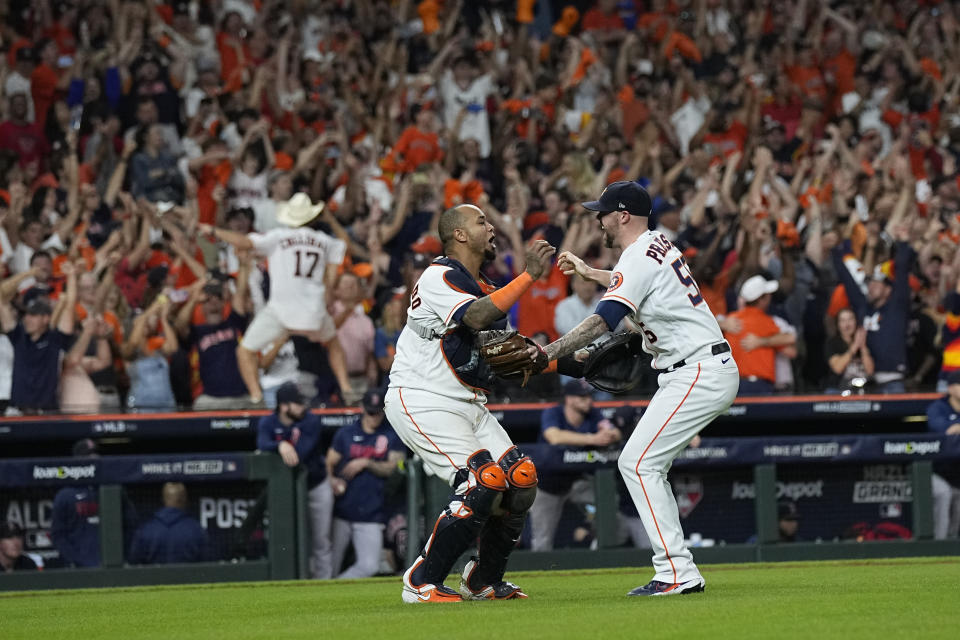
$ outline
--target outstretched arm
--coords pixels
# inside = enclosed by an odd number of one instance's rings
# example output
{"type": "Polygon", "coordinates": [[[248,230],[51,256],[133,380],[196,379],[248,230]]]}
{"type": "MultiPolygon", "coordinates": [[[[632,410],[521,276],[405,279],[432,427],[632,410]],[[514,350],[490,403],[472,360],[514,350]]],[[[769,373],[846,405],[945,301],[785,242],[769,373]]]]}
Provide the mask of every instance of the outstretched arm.
{"type": "Polygon", "coordinates": [[[606,319],[595,313],[589,316],[570,332],[556,341],[548,345],[545,349],[548,358],[552,361],[575,352],[591,343],[609,330],[606,319]]]}
{"type": "Polygon", "coordinates": [[[611,271],[603,270],[590,267],[580,258],[568,251],[563,251],[558,258],[558,266],[565,275],[571,275],[575,274],[579,275],[585,279],[594,281],[606,288],[609,288],[612,275],[611,271]]]}
{"type": "Polygon", "coordinates": [[[250,250],[254,249],[254,245],[247,235],[220,228],[216,228],[209,224],[201,223],[197,228],[199,233],[205,235],[212,235],[218,239],[234,246],[235,248],[243,250],[250,250]]]}

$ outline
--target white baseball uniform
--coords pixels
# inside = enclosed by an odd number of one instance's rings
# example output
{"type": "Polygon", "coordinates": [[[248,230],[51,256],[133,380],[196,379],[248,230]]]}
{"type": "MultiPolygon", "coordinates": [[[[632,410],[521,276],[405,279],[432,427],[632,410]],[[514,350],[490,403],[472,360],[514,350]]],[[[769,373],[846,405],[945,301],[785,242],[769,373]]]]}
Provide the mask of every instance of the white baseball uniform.
{"type": "Polygon", "coordinates": [[[739,372],[719,327],[679,251],[660,233],[648,231],[625,249],[613,271],[609,288],[602,298],[598,311],[608,302],[614,301],[628,307],[630,315],[643,331],[644,349],[653,356],[653,367],[662,371],[658,379],[659,388],[622,451],[618,465],[637,508],[654,552],[655,580],[672,584],[702,579],[685,544],[676,502],[666,476],[672,461],[697,433],[732,404],[739,386],[739,372]]]}
{"type": "MultiPolygon", "coordinates": [[[[469,386],[458,378],[442,349],[442,340],[421,337],[410,327],[411,323],[441,336],[455,329],[468,304],[479,297],[458,288],[444,276],[453,269],[449,266],[432,264],[423,273],[413,290],[408,311],[408,323],[399,336],[385,400],[386,416],[401,440],[423,460],[426,470],[451,484],[458,469],[466,467],[468,458],[480,449],[488,449],[495,461],[514,445],[496,418],[485,407],[486,397],[482,389],[469,386]]],[[[473,482],[471,473],[468,482],[473,482]]]]}
{"type": "Polygon", "coordinates": [[[326,309],[324,274],[328,265],[338,265],[343,261],[346,249],[344,242],[319,231],[306,227],[274,229],[264,234],[256,233],[247,234],[257,253],[267,258],[270,281],[270,292],[267,304],[253,319],[243,338],[243,348],[258,352],[272,342],[286,330],[299,331],[320,331],[323,342],[336,336],[336,329],[326,309]]]}

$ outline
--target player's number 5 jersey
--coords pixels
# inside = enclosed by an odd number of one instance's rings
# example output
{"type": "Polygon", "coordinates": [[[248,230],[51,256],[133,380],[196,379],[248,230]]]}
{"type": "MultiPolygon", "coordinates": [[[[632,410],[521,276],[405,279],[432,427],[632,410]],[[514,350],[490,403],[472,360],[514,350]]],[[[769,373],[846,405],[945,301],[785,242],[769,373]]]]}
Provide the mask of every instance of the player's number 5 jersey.
{"type": "Polygon", "coordinates": [[[601,300],[619,302],[631,309],[633,318],[643,331],[644,349],[653,356],[653,368],[665,369],[705,348],[722,341],[723,336],[719,326],[702,295],[681,253],[663,234],[647,231],[625,249],[613,270],[610,285],[601,300]]]}

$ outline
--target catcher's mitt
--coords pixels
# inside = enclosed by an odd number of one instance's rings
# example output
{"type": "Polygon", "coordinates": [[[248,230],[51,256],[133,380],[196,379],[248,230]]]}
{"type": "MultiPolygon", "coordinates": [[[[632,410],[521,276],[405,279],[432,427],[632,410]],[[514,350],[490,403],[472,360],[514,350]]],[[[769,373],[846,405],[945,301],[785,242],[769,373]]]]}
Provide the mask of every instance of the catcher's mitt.
{"type": "Polygon", "coordinates": [[[588,356],[584,362],[583,377],[596,388],[610,393],[619,394],[629,391],[639,384],[644,363],[642,348],[642,337],[635,333],[627,331],[610,335],[587,347],[588,356]]]}
{"type": "Polygon", "coordinates": [[[494,374],[505,379],[522,379],[522,385],[526,384],[530,376],[543,370],[548,365],[548,359],[542,348],[530,339],[517,333],[513,330],[487,330],[479,332],[477,337],[480,354],[494,374]],[[532,359],[528,351],[529,346],[535,346],[538,350],[538,355],[536,359],[532,359]]]}

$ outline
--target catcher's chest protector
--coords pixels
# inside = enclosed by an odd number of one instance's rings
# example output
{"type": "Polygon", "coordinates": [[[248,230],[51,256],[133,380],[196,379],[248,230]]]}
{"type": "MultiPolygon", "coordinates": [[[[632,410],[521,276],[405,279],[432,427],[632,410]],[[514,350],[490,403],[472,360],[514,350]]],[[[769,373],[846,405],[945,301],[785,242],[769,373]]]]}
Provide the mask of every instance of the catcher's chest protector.
{"type": "MultiPolygon", "coordinates": [[[[475,332],[461,323],[456,329],[446,335],[442,340],[442,348],[445,358],[459,380],[465,385],[488,392],[494,376],[480,355],[475,332]]],[[[479,298],[485,296],[494,289],[490,284],[486,289],[479,284],[459,261],[446,257],[441,257],[434,260],[434,264],[440,264],[452,268],[443,276],[448,284],[479,298]]],[[[505,317],[491,323],[486,329],[508,329],[508,321],[505,317]]]]}

